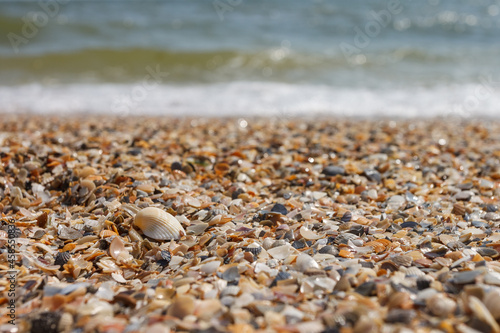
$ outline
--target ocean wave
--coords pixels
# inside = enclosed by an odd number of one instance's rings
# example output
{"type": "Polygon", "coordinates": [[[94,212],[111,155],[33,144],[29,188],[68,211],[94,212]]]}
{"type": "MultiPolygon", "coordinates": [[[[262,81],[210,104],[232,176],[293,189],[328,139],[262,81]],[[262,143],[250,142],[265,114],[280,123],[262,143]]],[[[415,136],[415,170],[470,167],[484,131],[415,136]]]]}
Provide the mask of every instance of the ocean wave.
{"type": "MultiPolygon", "coordinates": [[[[350,58],[346,58],[339,48],[327,53],[310,53],[291,50],[285,47],[280,47],[251,52],[238,50],[190,51],[179,51],[137,48],[111,49],[84,49],[74,52],[8,56],[0,54],[2,84],[25,84],[35,82],[69,83],[80,82],[104,82],[115,83],[132,82],[147,76],[147,69],[158,66],[169,73],[168,81],[172,83],[207,83],[246,80],[266,80],[292,83],[297,81],[329,84],[346,81],[341,72],[348,70],[364,69],[369,76],[371,68],[377,71],[384,66],[388,68],[409,62],[408,68],[413,68],[419,64],[423,66],[459,65],[466,68],[474,54],[456,52],[442,53],[410,47],[387,49],[363,53],[363,61],[353,64],[350,58]]],[[[498,51],[495,47],[481,50],[482,66],[488,67],[490,62],[495,64],[498,51]]],[[[429,66],[428,71],[432,78],[435,71],[429,66]]],[[[425,74],[426,68],[421,73],[425,74]]]]}
{"type": "Polygon", "coordinates": [[[33,84],[12,87],[0,86],[1,113],[18,113],[25,112],[43,114],[103,113],[107,114],[128,115],[256,116],[289,117],[322,114],[338,116],[369,116],[424,117],[446,116],[467,117],[489,116],[499,118],[498,107],[500,103],[500,87],[486,82],[428,88],[369,89],[359,88],[338,88],[322,85],[307,85],[261,82],[240,81],[220,84],[202,84],[185,86],[145,84],[143,81],[132,84],[74,84],[45,86],[33,84]]]}

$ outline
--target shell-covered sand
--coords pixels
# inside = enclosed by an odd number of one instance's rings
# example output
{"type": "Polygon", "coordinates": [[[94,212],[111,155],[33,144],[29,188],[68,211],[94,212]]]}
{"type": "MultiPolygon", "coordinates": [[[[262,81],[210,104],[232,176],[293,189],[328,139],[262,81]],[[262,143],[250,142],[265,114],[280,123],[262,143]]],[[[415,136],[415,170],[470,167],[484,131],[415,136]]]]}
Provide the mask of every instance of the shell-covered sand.
{"type": "Polygon", "coordinates": [[[500,190],[500,123],[492,121],[408,120],[262,119],[70,118],[9,116],[0,123],[0,208],[2,212],[0,272],[0,332],[222,332],[500,332],[500,214],[498,210],[500,190]],[[9,309],[12,267],[15,272],[15,327],[9,325],[9,309]],[[15,239],[15,260],[8,252],[11,239],[15,239]],[[161,213],[139,213],[146,207],[156,207],[161,213]],[[167,240],[151,236],[168,230],[167,240]]]}

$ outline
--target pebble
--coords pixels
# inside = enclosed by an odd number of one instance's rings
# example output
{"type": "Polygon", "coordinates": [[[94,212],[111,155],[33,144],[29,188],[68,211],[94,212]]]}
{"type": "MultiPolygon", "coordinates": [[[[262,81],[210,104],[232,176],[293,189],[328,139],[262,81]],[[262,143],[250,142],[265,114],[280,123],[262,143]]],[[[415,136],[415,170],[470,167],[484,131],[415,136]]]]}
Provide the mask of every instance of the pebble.
{"type": "Polygon", "coordinates": [[[339,166],[330,165],[324,168],[322,173],[326,175],[327,176],[332,176],[343,175],[345,174],[345,170],[344,168],[339,166]]]}

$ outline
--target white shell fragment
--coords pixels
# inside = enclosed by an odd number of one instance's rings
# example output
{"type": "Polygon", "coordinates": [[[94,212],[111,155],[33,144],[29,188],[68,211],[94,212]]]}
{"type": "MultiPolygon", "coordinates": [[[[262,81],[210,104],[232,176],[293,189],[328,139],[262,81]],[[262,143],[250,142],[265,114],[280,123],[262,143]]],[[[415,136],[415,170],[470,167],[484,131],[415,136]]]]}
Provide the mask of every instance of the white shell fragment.
{"type": "Polygon", "coordinates": [[[170,214],[156,207],[147,207],[137,213],[134,220],[134,224],[142,230],[145,235],[156,240],[174,240],[178,239],[186,234],[184,229],[177,219],[170,214]]]}
{"type": "Polygon", "coordinates": [[[313,258],[308,255],[304,253],[302,253],[297,257],[296,262],[296,266],[297,270],[303,272],[310,268],[319,268],[318,264],[313,258]]]}

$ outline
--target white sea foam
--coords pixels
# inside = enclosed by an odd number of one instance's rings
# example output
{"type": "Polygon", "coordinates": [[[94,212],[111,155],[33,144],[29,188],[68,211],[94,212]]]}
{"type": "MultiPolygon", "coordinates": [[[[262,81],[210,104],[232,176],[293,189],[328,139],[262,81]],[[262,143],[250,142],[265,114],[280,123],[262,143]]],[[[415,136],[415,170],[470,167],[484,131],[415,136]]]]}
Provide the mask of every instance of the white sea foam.
{"type": "Polygon", "coordinates": [[[297,85],[263,82],[234,82],[222,84],[192,85],[160,85],[146,89],[140,83],[123,85],[115,84],[75,84],[44,86],[37,84],[14,86],[0,86],[0,113],[19,113],[24,112],[40,114],[54,113],[58,114],[97,113],[124,115],[221,116],[273,116],[288,117],[321,114],[340,116],[369,116],[426,117],[441,116],[476,117],[481,116],[500,117],[500,87],[496,85],[487,86],[479,84],[474,84],[428,87],[404,87],[397,89],[382,89],[345,88],[317,85],[297,85]]]}

